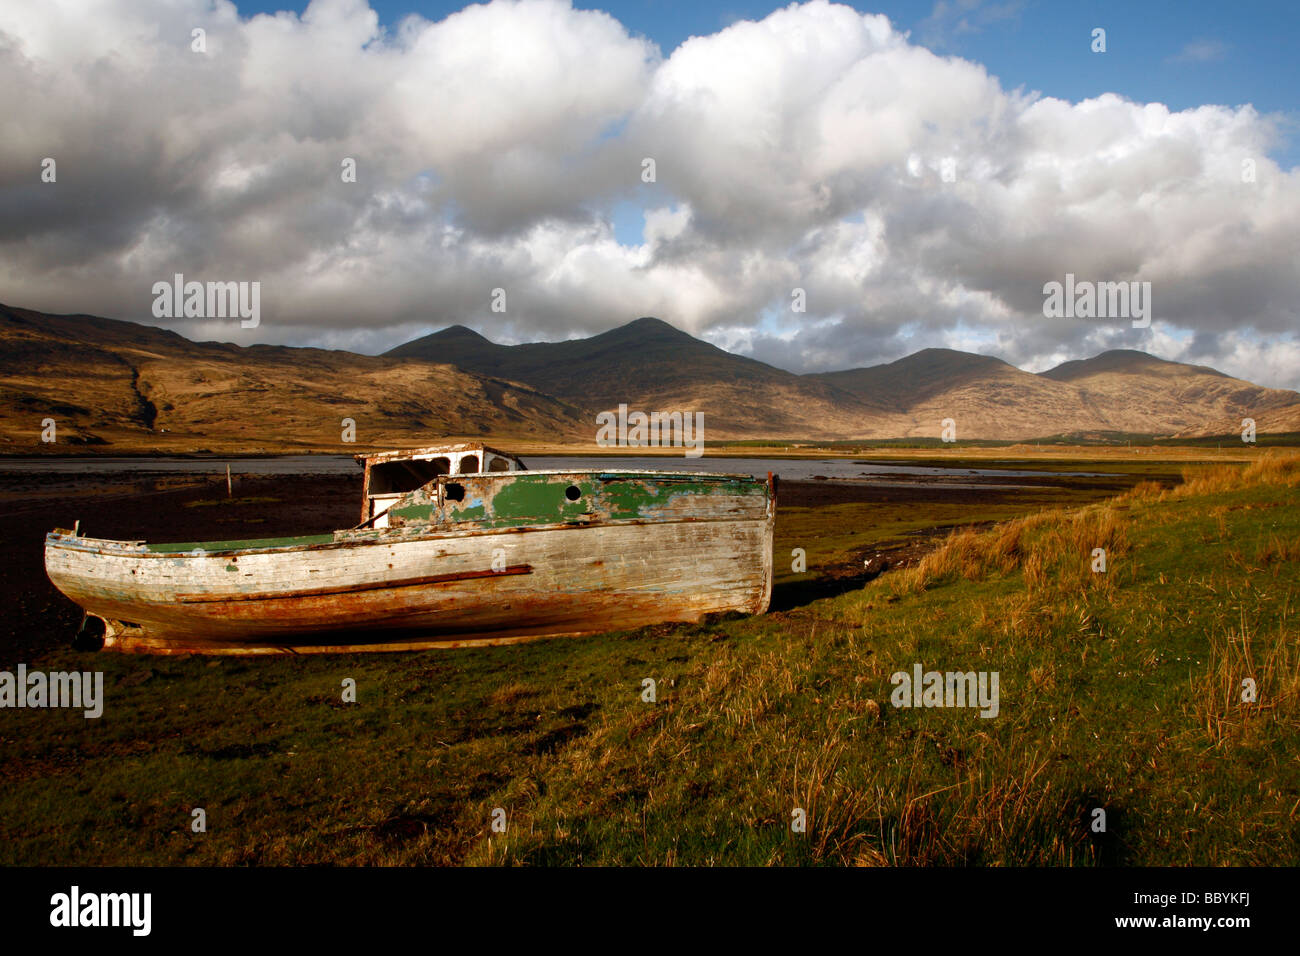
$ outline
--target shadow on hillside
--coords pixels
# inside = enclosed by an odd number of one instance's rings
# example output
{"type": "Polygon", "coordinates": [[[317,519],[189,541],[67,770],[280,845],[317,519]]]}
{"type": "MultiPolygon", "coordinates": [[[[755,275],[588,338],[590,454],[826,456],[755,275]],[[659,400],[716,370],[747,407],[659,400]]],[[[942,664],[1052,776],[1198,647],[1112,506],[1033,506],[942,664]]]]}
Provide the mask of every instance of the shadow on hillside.
{"type": "Polygon", "coordinates": [[[788,611],[822,599],[834,597],[859,589],[888,569],[887,564],[885,568],[857,573],[850,573],[822,576],[806,580],[782,582],[774,585],[770,611],[788,611]]]}
{"type": "Polygon", "coordinates": [[[772,586],[772,611],[789,611],[828,597],[838,597],[851,591],[860,591],[864,585],[884,574],[894,564],[885,561],[876,563],[876,567],[855,570],[851,565],[832,568],[827,573],[799,581],[782,581],[772,586]]]}

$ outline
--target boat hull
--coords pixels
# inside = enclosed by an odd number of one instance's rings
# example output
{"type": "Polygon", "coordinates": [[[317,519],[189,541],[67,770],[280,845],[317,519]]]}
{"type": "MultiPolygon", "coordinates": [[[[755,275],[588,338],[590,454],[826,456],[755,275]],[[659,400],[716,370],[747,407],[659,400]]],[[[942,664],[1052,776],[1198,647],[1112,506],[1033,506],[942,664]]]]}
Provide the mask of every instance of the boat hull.
{"type": "Polygon", "coordinates": [[[55,586],[89,613],[105,620],[105,647],[124,651],[245,654],[399,650],[511,642],[546,636],[603,632],[674,621],[694,621],[715,612],[763,613],[771,598],[774,500],[767,498],[750,516],[658,522],[632,521],[396,535],[280,547],[219,551],[157,552],[139,544],[54,533],[47,538],[46,569],[55,586]]]}

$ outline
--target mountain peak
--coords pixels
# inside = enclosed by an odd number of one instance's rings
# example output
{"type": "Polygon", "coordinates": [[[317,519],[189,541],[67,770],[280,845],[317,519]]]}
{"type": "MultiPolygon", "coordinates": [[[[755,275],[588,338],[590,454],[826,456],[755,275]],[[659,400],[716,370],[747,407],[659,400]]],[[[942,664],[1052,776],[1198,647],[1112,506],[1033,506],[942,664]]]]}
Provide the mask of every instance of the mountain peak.
{"type": "Polygon", "coordinates": [[[474,342],[491,344],[491,340],[474,330],[463,325],[457,324],[445,328],[428,336],[427,338],[440,341],[453,341],[474,342]]]}
{"type": "Polygon", "coordinates": [[[494,343],[476,331],[465,326],[457,324],[404,343],[384,353],[386,357],[405,358],[420,358],[436,361],[449,350],[458,355],[466,351],[484,351],[498,348],[494,343]]]}
{"type": "Polygon", "coordinates": [[[1144,351],[1131,349],[1113,349],[1100,353],[1089,360],[1094,366],[1115,369],[1131,366],[1138,366],[1176,364],[1152,355],[1144,351]]]}
{"type": "Polygon", "coordinates": [[[713,351],[715,347],[660,319],[652,317],[642,317],[594,336],[586,340],[598,348],[633,349],[646,347],[677,349],[687,348],[693,351],[713,351]]]}
{"type": "Polygon", "coordinates": [[[694,339],[690,334],[663,320],[653,317],[641,317],[607,331],[606,335],[620,334],[621,335],[634,334],[638,336],[667,337],[682,339],[694,339]]]}
{"type": "Polygon", "coordinates": [[[937,380],[960,376],[1015,370],[1014,366],[996,357],[941,347],[931,347],[918,351],[879,368],[893,370],[897,373],[937,380]]]}
{"type": "Polygon", "coordinates": [[[990,363],[1007,364],[1004,360],[991,356],[943,347],[927,347],[897,361],[906,361],[920,357],[930,360],[946,360],[965,363],[986,364],[990,363]]]}
{"type": "Polygon", "coordinates": [[[1145,373],[1181,375],[1191,373],[1208,374],[1224,378],[1231,377],[1210,367],[1185,364],[1160,358],[1140,350],[1124,349],[1112,349],[1091,358],[1069,361],[1038,374],[1044,377],[1058,381],[1067,382],[1105,373],[1134,374],[1145,373]]]}

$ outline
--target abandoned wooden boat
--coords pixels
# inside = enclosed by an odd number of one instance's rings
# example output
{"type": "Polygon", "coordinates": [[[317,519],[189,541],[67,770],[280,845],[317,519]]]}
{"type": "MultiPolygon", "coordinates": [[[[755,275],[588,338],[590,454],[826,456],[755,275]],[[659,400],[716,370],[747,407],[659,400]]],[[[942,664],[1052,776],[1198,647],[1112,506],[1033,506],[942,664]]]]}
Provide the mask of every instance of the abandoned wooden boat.
{"type": "Polygon", "coordinates": [[[287,653],[409,649],[509,642],[551,635],[594,633],[674,621],[694,621],[711,612],[763,613],[771,598],[776,479],[734,475],[673,472],[527,470],[518,458],[476,442],[356,457],[365,469],[360,524],[331,534],[277,539],[165,544],[97,539],[60,529],[46,536],[46,570],[56,587],[84,609],[92,624],[102,621],[104,647],[156,653],[287,653]]]}

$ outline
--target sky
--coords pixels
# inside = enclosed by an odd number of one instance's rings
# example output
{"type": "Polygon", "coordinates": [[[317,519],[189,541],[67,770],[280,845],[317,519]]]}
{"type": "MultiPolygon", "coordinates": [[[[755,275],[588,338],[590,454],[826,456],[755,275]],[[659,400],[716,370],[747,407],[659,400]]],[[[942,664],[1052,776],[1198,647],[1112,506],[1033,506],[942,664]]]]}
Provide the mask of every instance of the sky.
{"type": "Polygon", "coordinates": [[[0,301],[51,312],[83,312],[162,325],[193,339],[320,346],[374,353],[455,323],[504,343],[588,336],[651,314],[715,344],[799,373],[875,365],[930,346],[982,352],[1034,371],[1117,347],[1205,365],[1266,385],[1300,389],[1300,86],[1296,55],[1300,15],[1287,3],[943,1],[864,4],[715,2],[507,0],[472,6],[392,0],[316,0],[310,4],[195,0],[49,0],[0,6],[0,301]],[[187,281],[259,283],[260,319],[160,316],[155,286],[179,274],[187,281]],[[1048,314],[1048,288],[1073,283],[1135,283],[1150,296],[1149,322],[1048,314]]]}

